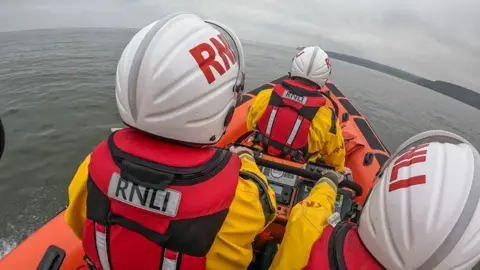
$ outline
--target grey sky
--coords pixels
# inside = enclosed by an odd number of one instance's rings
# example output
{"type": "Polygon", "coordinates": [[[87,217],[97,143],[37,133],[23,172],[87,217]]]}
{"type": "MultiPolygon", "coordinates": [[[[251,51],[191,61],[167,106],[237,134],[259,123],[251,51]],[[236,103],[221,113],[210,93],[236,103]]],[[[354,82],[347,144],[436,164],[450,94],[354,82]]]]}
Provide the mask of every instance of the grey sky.
{"type": "Polygon", "coordinates": [[[351,54],[394,66],[431,79],[447,80],[480,91],[480,1],[476,0],[317,0],[282,1],[264,0],[120,0],[2,0],[0,11],[0,31],[6,31],[41,28],[87,26],[100,27],[140,27],[168,13],[182,11],[191,12],[220,21],[230,26],[244,39],[294,46],[318,44],[328,50],[351,54]]]}

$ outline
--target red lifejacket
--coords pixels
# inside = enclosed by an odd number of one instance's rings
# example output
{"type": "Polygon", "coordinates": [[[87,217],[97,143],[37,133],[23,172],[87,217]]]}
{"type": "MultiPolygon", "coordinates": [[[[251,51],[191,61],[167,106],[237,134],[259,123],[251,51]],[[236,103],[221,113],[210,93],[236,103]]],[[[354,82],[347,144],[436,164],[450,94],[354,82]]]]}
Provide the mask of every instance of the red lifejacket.
{"type": "Polygon", "coordinates": [[[92,153],[89,169],[87,204],[87,216],[83,233],[83,245],[87,261],[97,269],[179,269],[206,269],[206,255],[223,223],[235,194],[241,163],[238,157],[225,150],[210,148],[191,148],[162,141],[132,129],[125,129],[112,134],[109,139],[101,143],[92,153]]]}
{"type": "Polygon", "coordinates": [[[267,108],[257,123],[254,138],[254,142],[263,147],[263,151],[275,156],[287,159],[291,159],[302,162],[308,161],[309,156],[308,149],[308,135],[311,122],[320,108],[326,104],[326,100],[318,88],[309,87],[299,82],[291,80],[286,80],[281,83],[275,85],[272,92],[267,108]]]}
{"type": "Polygon", "coordinates": [[[334,228],[330,225],[325,228],[321,238],[314,243],[307,266],[302,269],[305,270],[321,270],[325,269],[338,270],[379,270],[384,269],[368,251],[359,238],[357,227],[354,223],[346,222],[340,222],[334,228]]]}

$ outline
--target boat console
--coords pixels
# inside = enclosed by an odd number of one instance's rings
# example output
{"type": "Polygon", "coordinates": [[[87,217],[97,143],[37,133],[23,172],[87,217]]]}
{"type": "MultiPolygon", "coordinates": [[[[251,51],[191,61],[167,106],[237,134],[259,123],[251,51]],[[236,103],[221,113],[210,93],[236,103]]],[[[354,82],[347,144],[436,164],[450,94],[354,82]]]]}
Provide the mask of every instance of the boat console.
{"type": "MultiPolygon", "coordinates": [[[[322,173],[326,170],[332,170],[333,168],[324,164],[312,163],[303,164],[285,160],[259,153],[255,153],[255,158],[261,170],[266,177],[270,186],[275,191],[277,206],[277,217],[276,222],[283,223],[287,223],[290,212],[294,205],[303,200],[307,197],[318,179],[322,178],[322,173]]],[[[339,213],[342,220],[346,220],[350,218],[355,218],[360,210],[361,206],[354,202],[354,197],[362,195],[362,190],[361,186],[355,183],[349,174],[345,180],[341,183],[337,193],[337,197],[335,205],[335,212],[339,213]]]]}
{"type": "MultiPolygon", "coordinates": [[[[277,208],[277,215],[276,220],[269,225],[255,240],[254,244],[255,254],[254,259],[249,269],[253,270],[260,269],[268,269],[276,253],[279,244],[283,238],[287,222],[292,209],[298,203],[305,199],[326,170],[332,170],[333,168],[324,164],[316,163],[310,163],[304,164],[291,161],[285,160],[258,152],[255,152],[255,160],[260,169],[266,177],[270,186],[275,193],[277,208]]],[[[341,220],[349,220],[357,223],[362,206],[354,201],[355,197],[361,196],[363,192],[362,188],[359,184],[354,182],[349,174],[338,187],[335,205],[335,212],[339,213],[341,220]]]]}

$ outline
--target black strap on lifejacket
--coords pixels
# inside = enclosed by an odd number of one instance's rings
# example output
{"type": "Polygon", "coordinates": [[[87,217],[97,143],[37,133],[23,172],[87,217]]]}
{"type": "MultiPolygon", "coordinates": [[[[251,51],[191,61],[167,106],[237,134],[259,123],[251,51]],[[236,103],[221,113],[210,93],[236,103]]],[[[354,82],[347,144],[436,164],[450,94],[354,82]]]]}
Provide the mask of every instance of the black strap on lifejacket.
{"type": "Polygon", "coordinates": [[[349,230],[356,226],[352,223],[344,221],[341,221],[336,225],[331,234],[329,239],[328,246],[328,253],[329,263],[330,269],[335,270],[347,270],[344,259],[344,255],[343,251],[345,238],[349,230]]]}
{"type": "Polygon", "coordinates": [[[137,222],[128,218],[111,212],[109,198],[103,193],[90,176],[87,183],[88,196],[87,197],[87,217],[91,220],[104,226],[108,232],[110,226],[117,225],[139,234],[160,246],[169,249],[177,251],[193,256],[205,256],[213,243],[215,236],[219,231],[228,212],[228,209],[206,216],[198,217],[193,219],[171,220],[165,234],[158,233],[158,232],[148,228],[137,222]],[[192,225],[195,229],[192,230],[192,225]]]}
{"type": "Polygon", "coordinates": [[[99,188],[89,176],[87,183],[88,196],[87,199],[87,217],[96,222],[104,226],[114,225],[116,224],[138,233],[161,246],[165,245],[169,239],[169,236],[163,235],[145,227],[134,221],[118,215],[112,214],[110,210],[110,200],[99,188]]]}
{"type": "Polygon", "coordinates": [[[330,127],[329,132],[335,135],[337,134],[336,124],[337,122],[337,118],[336,114],[332,108],[329,108],[331,112],[331,129],[330,127]]]}
{"type": "Polygon", "coordinates": [[[310,90],[293,85],[285,81],[281,82],[281,83],[283,87],[297,95],[311,97],[323,97],[323,94],[319,91],[319,88],[316,88],[316,90],[310,90]]]}
{"type": "MultiPolygon", "coordinates": [[[[356,224],[348,221],[340,221],[335,227],[331,233],[328,242],[328,254],[329,266],[331,270],[348,270],[347,263],[345,260],[344,247],[346,240],[347,235],[349,231],[355,228],[356,224]]],[[[373,256],[370,257],[374,260],[376,259],[373,256]]],[[[380,265],[378,261],[376,262],[380,265]]]]}
{"type": "Polygon", "coordinates": [[[90,258],[86,255],[85,254],[83,258],[84,260],[87,265],[86,265],[88,268],[88,270],[96,270],[96,266],[95,265],[90,258]]]}
{"type": "Polygon", "coordinates": [[[137,184],[147,187],[159,190],[163,190],[169,185],[192,185],[200,183],[218,174],[228,163],[231,156],[230,152],[223,149],[218,149],[210,160],[204,164],[195,167],[183,168],[179,168],[161,164],[132,155],[118,148],[114,142],[114,138],[116,131],[108,137],[108,146],[115,164],[121,169],[121,177],[137,184]]]}
{"type": "Polygon", "coordinates": [[[263,152],[267,152],[268,146],[271,146],[276,149],[281,150],[280,158],[284,158],[285,156],[290,155],[294,161],[298,161],[299,162],[303,160],[308,161],[313,154],[308,153],[308,144],[300,149],[294,149],[277,141],[267,137],[263,135],[256,129],[253,134],[253,141],[257,143],[262,141],[263,152]]]}
{"type": "MultiPolygon", "coordinates": [[[[198,257],[205,256],[210,248],[228,213],[228,209],[223,210],[216,213],[191,219],[171,220],[165,234],[152,230],[133,220],[110,212],[110,198],[104,194],[89,175],[87,186],[88,193],[87,200],[87,218],[106,227],[107,232],[111,225],[118,225],[129,230],[136,232],[162,247],[189,255],[198,257]]],[[[214,155],[211,160],[200,166],[189,168],[178,168],[160,164],[131,155],[118,148],[115,144],[113,139],[114,133],[108,138],[108,144],[113,160],[121,170],[121,178],[148,188],[159,189],[164,189],[169,185],[194,185],[207,180],[220,172],[228,163],[231,156],[230,152],[223,150],[218,150],[214,155]],[[166,180],[160,184],[154,182],[159,180],[166,180]]]]}
{"type": "MultiPolygon", "coordinates": [[[[307,161],[313,154],[308,154],[308,144],[300,149],[295,149],[285,144],[272,139],[267,135],[269,134],[263,135],[257,130],[255,130],[253,139],[254,143],[261,143],[264,152],[268,152],[268,147],[270,146],[280,151],[280,158],[284,158],[285,156],[290,155],[294,161],[307,161]]],[[[269,105],[273,105],[274,109],[284,107],[290,108],[303,118],[311,122],[318,112],[320,107],[303,106],[299,109],[284,103],[283,98],[276,92],[273,90],[269,101],[269,105]]],[[[312,91],[295,86],[284,81],[280,84],[287,90],[297,96],[308,97],[324,98],[322,93],[319,91],[312,91]]]]}
{"type": "MultiPolygon", "coordinates": [[[[288,107],[296,112],[301,116],[311,122],[317,113],[320,107],[314,107],[304,106],[299,110],[296,108],[288,105],[283,102],[283,98],[273,91],[270,99],[269,104],[276,107],[288,107]]],[[[280,83],[285,89],[298,96],[309,97],[319,97],[317,98],[323,97],[322,93],[318,91],[310,91],[290,84],[285,82],[280,83]]]]}

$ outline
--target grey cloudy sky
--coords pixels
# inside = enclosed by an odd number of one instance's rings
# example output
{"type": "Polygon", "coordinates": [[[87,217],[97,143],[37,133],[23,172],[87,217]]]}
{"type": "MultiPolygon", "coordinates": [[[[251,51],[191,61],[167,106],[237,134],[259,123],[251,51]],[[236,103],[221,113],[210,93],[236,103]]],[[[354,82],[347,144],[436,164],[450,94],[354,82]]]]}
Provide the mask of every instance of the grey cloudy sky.
{"type": "Polygon", "coordinates": [[[351,54],[394,66],[431,79],[447,80],[480,91],[480,1],[476,0],[298,0],[240,0],[81,0],[2,0],[0,8],[0,31],[8,31],[41,28],[91,26],[96,27],[140,27],[168,13],[182,11],[196,13],[205,17],[220,21],[232,27],[241,38],[291,46],[318,44],[328,50],[351,54]]]}

